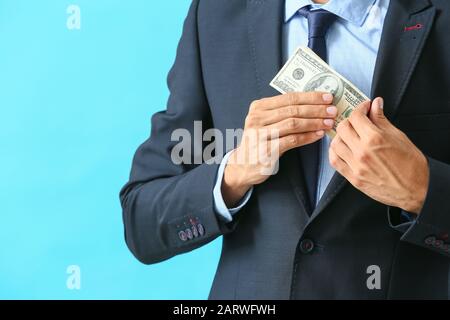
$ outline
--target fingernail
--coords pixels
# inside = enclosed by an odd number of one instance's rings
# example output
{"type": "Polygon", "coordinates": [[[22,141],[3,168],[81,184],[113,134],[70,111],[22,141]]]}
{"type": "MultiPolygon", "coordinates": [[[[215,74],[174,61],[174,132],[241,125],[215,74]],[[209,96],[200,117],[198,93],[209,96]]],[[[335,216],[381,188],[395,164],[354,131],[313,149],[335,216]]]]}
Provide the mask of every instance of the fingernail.
{"type": "Polygon", "coordinates": [[[335,106],[330,106],[332,107],[328,107],[326,110],[328,114],[334,116],[336,115],[338,110],[337,109],[335,106]]]}
{"type": "Polygon", "coordinates": [[[322,136],[326,133],[323,131],[317,131],[316,134],[318,136],[322,136]]]}
{"type": "Polygon", "coordinates": [[[323,98],[324,102],[329,103],[331,103],[333,100],[333,95],[329,93],[327,93],[323,95],[323,98]]]}
{"type": "Polygon", "coordinates": [[[381,110],[383,110],[384,106],[384,99],[382,98],[378,98],[377,101],[378,101],[378,105],[381,110]]]}
{"type": "Polygon", "coordinates": [[[330,119],[326,119],[323,121],[326,126],[330,127],[334,125],[334,120],[330,119]]]}

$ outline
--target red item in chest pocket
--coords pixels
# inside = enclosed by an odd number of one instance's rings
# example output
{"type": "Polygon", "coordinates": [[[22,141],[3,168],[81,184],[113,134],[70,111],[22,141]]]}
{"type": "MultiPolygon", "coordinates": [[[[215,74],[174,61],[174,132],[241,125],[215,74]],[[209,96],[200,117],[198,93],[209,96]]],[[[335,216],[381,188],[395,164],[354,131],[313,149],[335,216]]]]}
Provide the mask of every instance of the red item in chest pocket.
{"type": "Polygon", "coordinates": [[[416,30],[421,29],[423,28],[423,24],[419,23],[417,24],[412,26],[406,27],[404,29],[405,32],[408,31],[416,30]]]}

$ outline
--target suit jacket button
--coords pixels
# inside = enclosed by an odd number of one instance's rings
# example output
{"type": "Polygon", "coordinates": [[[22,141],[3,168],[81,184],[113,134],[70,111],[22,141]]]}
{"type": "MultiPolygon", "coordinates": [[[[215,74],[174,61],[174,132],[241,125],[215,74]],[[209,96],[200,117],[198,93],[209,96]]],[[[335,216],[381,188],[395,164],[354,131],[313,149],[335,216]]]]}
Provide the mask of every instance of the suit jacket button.
{"type": "Polygon", "coordinates": [[[445,243],[441,240],[436,240],[433,245],[435,248],[441,248],[444,244],[445,243]]]}
{"type": "Polygon", "coordinates": [[[431,246],[435,244],[436,238],[433,236],[429,236],[431,237],[427,237],[424,242],[426,242],[424,243],[431,246]]]}
{"type": "Polygon", "coordinates": [[[187,242],[187,236],[185,232],[184,231],[180,231],[178,234],[179,237],[181,241],[185,242],[186,240],[187,242]]]}
{"type": "Polygon", "coordinates": [[[300,250],[303,254],[307,254],[311,253],[314,249],[315,246],[313,241],[310,239],[305,239],[300,242],[300,250]]]}
{"type": "Polygon", "coordinates": [[[205,232],[205,230],[202,224],[198,223],[200,224],[197,224],[197,229],[200,236],[203,236],[205,232]]]}
{"type": "Polygon", "coordinates": [[[193,225],[191,228],[192,232],[194,237],[197,238],[199,235],[199,233],[196,225],[193,225]]]}
{"type": "Polygon", "coordinates": [[[185,230],[185,233],[188,239],[191,240],[193,239],[193,234],[190,228],[189,228],[185,230]]]}

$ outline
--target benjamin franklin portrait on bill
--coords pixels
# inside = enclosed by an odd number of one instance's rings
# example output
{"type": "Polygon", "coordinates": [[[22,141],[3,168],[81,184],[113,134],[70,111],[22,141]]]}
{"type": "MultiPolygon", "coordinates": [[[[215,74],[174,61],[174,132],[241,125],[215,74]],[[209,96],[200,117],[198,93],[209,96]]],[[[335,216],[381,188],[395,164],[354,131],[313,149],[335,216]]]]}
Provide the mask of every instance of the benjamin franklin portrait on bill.
{"type": "Polygon", "coordinates": [[[331,73],[320,73],[313,77],[305,86],[304,91],[307,92],[313,91],[326,92],[333,94],[334,98],[333,104],[337,104],[341,100],[344,90],[344,85],[341,79],[335,75],[331,73]]]}

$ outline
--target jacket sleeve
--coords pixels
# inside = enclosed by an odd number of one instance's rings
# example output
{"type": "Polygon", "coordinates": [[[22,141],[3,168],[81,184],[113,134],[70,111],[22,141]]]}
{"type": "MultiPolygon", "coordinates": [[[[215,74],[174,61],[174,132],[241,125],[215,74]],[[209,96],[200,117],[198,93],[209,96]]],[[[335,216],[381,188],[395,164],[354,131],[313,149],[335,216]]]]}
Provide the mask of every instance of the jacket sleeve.
{"type": "MultiPolygon", "coordinates": [[[[403,234],[401,240],[427,248],[445,256],[450,257],[450,247],[449,243],[450,225],[450,165],[430,158],[428,158],[430,174],[429,183],[429,187],[423,208],[419,216],[413,223],[407,224],[403,234]]],[[[393,208],[389,208],[388,215],[391,226],[398,228],[401,224],[396,226],[399,220],[398,215],[401,210],[393,208]]]]}
{"type": "Polygon", "coordinates": [[[137,259],[146,264],[155,263],[199,247],[232,230],[235,222],[228,224],[221,222],[214,210],[213,191],[219,164],[198,163],[194,150],[182,156],[189,159],[191,163],[175,164],[171,157],[172,150],[180,141],[171,141],[171,135],[175,130],[180,129],[189,134],[193,141],[211,126],[211,116],[203,84],[197,29],[197,11],[199,0],[194,0],[184,24],[183,33],[178,47],[176,60],[168,76],[168,83],[170,94],[166,110],[152,116],[150,138],[139,147],[134,157],[129,181],[120,192],[126,243],[137,259]],[[197,127],[201,122],[202,132],[194,132],[194,124],[197,120],[197,127]]]}

